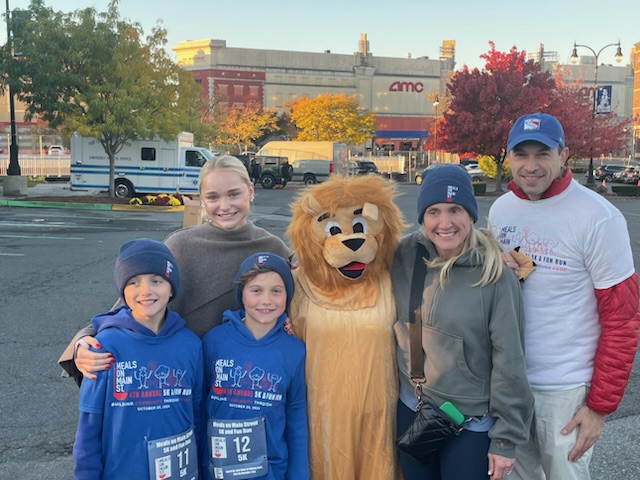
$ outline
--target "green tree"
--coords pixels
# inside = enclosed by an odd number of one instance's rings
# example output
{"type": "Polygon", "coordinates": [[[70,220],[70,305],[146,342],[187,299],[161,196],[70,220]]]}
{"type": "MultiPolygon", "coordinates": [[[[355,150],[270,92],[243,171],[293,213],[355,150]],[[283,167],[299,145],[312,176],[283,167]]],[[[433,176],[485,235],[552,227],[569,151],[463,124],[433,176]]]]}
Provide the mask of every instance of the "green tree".
{"type": "Polygon", "coordinates": [[[203,96],[199,96],[191,105],[185,105],[186,122],[183,129],[194,134],[198,146],[209,148],[215,143],[217,135],[217,128],[214,122],[213,106],[208,103],[207,99],[203,96]]]}
{"type": "Polygon", "coordinates": [[[375,113],[362,111],[353,97],[342,94],[324,94],[311,99],[304,97],[298,101],[285,106],[291,109],[290,120],[298,128],[297,140],[304,141],[324,141],[343,142],[349,145],[359,145],[370,139],[375,128],[375,113]]]}
{"type": "Polygon", "coordinates": [[[110,178],[109,195],[114,196],[114,158],[127,141],[158,136],[166,140],[175,136],[188,121],[188,110],[198,98],[199,88],[190,73],[177,66],[168,56],[164,48],[166,44],[166,31],[157,25],[145,39],[141,25],[120,19],[117,0],[110,1],[107,12],[98,12],[91,7],[70,13],[57,12],[45,6],[43,0],[32,0],[14,35],[19,42],[21,58],[14,58],[7,54],[3,55],[3,65],[7,73],[4,80],[27,106],[27,119],[38,115],[55,128],[61,125],[66,134],[77,131],[80,135],[94,137],[99,140],[110,160],[110,178]]]}

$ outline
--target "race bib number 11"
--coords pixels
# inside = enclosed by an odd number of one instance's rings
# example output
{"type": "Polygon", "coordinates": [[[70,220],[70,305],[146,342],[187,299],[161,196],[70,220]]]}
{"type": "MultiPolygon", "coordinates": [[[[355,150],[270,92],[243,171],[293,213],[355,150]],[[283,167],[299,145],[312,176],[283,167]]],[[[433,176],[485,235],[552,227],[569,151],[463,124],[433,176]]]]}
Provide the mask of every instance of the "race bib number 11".
{"type": "Polygon", "coordinates": [[[183,480],[197,480],[198,476],[198,464],[196,444],[193,427],[183,433],[154,440],[147,440],[150,480],[176,479],[183,480]]]}

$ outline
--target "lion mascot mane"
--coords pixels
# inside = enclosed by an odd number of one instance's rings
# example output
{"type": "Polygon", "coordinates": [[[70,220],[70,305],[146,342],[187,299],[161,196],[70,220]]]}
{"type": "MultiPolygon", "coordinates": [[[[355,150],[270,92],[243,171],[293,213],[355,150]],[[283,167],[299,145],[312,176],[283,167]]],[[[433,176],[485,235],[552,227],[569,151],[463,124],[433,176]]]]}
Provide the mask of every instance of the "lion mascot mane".
{"type": "Polygon", "coordinates": [[[396,478],[394,435],[397,394],[397,377],[394,334],[395,310],[389,272],[394,250],[405,226],[401,212],[393,201],[396,191],[394,183],[379,176],[336,176],[326,182],[306,188],[292,204],[292,218],[287,233],[300,265],[293,272],[296,284],[290,315],[293,331],[307,344],[306,373],[308,405],[311,478],[315,480],[391,480],[396,478]]]}

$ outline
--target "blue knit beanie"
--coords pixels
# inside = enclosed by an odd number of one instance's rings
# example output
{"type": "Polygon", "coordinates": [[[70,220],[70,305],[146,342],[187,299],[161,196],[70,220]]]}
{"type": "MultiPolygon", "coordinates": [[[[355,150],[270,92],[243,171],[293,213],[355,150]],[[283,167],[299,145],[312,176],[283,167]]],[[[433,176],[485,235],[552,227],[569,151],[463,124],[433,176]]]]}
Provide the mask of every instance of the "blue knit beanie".
{"type": "Polygon", "coordinates": [[[478,218],[478,207],[476,199],[474,195],[470,176],[464,167],[457,164],[443,164],[425,170],[423,174],[423,181],[421,185],[417,203],[418,222],[422,225],[424,213],[429,206],[439,203],[452,203],[460,205],[466,210],[473,219],[475,224],[478,218]]]}
{"type": "Polygon", "coordinates": [[[171,284],[172,290],[172,299],[178,295],[180,281],[179,272],[174,257],[170,251],[163,243],[147,238],[142,238],[127,242],[121,246],[116,262],[114,276],[117,290],[122,299],[124,299],[124,289],[128,281],[134,276],[146,274],[155,274],[161,276],[171,284]]]}
{"type": "Polygon", "coordinates": [[[289,262],[276,254],[271,252],[258,252],[246,258],[241,264],[235,278],[234,285],[234,293],[239,304],[243,306],[242,299],[242,290],[241,277],[248,271],[254,268],[267,271],[273,271],[279,274],[284,283],[287,297],[286,302],[286,307],[288,308],[293,296],[294,290],[294,284],[289,262]]]}

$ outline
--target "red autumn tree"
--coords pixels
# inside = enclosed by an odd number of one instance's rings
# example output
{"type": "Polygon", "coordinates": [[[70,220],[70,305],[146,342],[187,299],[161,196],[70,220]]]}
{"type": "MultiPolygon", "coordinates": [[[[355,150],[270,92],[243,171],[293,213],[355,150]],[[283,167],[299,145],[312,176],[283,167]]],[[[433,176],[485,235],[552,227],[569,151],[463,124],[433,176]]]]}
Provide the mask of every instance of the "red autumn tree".
{"type": "Polygon", "coordinates": [[[569,148],[571,158],[596,158],[624,149],[627,138],[626,129],[630,122],[621,120],[615,113],[607,114],[593,114],[593,101],[589,94],[585,95],[585,89],[583,83],[567,84],[558,73],[555,79],[556,86],[549,105],[546,111],[555,116],[561,123],[565,132],[566,143],[569,148]]]}
{"type": "Polygon", "coordinates": [[[467,65],[453,75],[447,87],[450,99],[449,106],[438,126],[438,143],[444,148],[456,153],[470,152],[491,157],[496,164],[496,188],[500,191],[502,180],[502,166],[506,155],[505,148],[509,129],[516,118],[524,114],[544,110],[551,100],[555,84],[551,74],[547,72],[541,72],[539,63],[527,59],[524,51],[518,52],[515,46],[507,53],[496,51],[494,42],[490,42],[490,51],[480,57],[486,61],[483,71],[476,68],[470,71],[467,65]]]}

